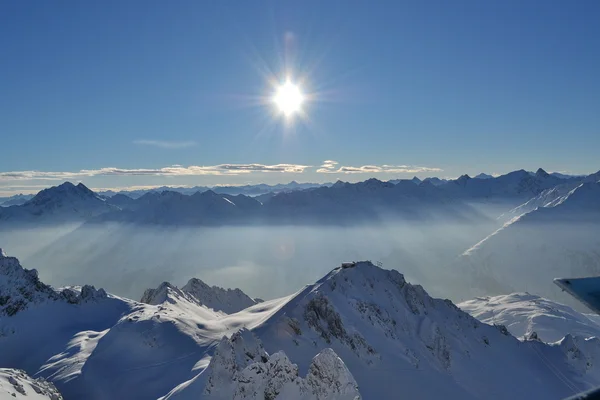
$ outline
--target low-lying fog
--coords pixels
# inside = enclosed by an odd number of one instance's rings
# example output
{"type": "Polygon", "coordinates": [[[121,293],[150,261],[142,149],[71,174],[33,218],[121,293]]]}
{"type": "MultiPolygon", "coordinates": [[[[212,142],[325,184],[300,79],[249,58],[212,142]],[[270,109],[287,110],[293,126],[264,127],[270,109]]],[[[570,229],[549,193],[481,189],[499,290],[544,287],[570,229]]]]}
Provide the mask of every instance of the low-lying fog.
{"type": "Polygon", "coordinates": [[[146,288],[155,287],[163,280],[182,286],[190,277],[197,277],[210,284],[228,288],[239,287],[251,296],[267,299],[287,295],[316,280],[344,261],[365,259],[382,262],[385,268],[394,268],[405,274],[410,281],[423,284],[430,293],[460,299],[460,293],[449,293],[444,288],[443,266],[449,264],[456,256],[493,230],[490,226],[460,226],[440,223],[435,225],[399,224],[346,227],[292,226],[183,228],[110,224],[101,225],[67,226],[29,230],[22,229],[0,232],[0,244],[8,254],[19,258],[25,268],[37,268],[42,280],[57,287],[89,283],[118,295],[139,299],[146,288]]]}

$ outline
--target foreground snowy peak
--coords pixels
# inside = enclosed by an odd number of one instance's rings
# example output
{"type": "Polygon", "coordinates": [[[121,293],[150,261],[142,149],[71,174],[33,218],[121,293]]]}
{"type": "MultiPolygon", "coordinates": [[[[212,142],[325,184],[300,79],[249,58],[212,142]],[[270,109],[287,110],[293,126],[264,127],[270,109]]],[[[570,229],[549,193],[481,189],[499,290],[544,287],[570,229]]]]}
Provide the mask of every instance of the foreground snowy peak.
{"type": "Polygon", "coordinates": [[[529,337],[535,332],[538,338],[545,342],[555,342],[570,334],[586,338],[594,336],[600,337],[600,326],[585,315],[576,311],[570,307],[529,293],[512,293],[514,294],[489,297],[481,297],[458,304],[460,308],[484,323],[493,324],[501,324],[507,327],[511,334],[519,338],[529,337]]]}
{"type": "Polygon", "coordinates": [[[41,378],[34,379],[27,375],[25,371],[14,369],[0,368],[0,400],[28,399],[33,400],[62,400],[63,398],[59,392],[53,384],[41,378]]]}
{"type": "MultiPolygon", "coordinates": [[[[574,393],[570,386],[556,381],[556,377],[534,353],[539,351],[546,357],[552,357],[562,372],[571,368],[563,350],[543,344],[533,350],[531,342],[521,343],[502,326],[492,326],[481,323],[447,300],[435,299],[429,296],[421,286],[409,284],[398,271],[381,269],[369,262],[345,263],[314,284],[299,292],[267,320],[252,331],[263,341],[267,352],[282,350],[298,365],[300,373],[309,370],[313,355],[329,347],[338,354],[356,379],[364,398],[389,398],[400,392],[408,398],[438,398],[461,399],[494,398],[562,398],[574,393]]],[[[582,389],[600,383],[595,375],[581,383],[582,389]]]]}
{"type": "Polygon", "coordinates": [[[207,369],[189,382],[174,389],[164,399],[202,398],[225,399],[250,399],[261,400],[265,399],[316,400],[360,400],[360,396],[356,382],[342,360],[330,349],[323,350],[313,358],[306,377],[299,376],[298,366],[292,363],[282,350],[270,355],[264,350],[261,342],[249,331],[242,330],[233,334],[230,338],[224,337],[219,343],[207,369]]]}
{"type": "Polygon", "coordinates": [[[168,282],[164,282],[155,289],[147,289],[141,298],[141,302],[154,305],[162,304],[166,301],[173,301],[178,298],[184,298],[188,300],[215,310],[229,314],[237,312],[256,304],[258,302],[251,298],[239,289],[225,289],[215,286],[210,286],[196,278],[191,278],[183,288],[178,288],[168,282]]]}

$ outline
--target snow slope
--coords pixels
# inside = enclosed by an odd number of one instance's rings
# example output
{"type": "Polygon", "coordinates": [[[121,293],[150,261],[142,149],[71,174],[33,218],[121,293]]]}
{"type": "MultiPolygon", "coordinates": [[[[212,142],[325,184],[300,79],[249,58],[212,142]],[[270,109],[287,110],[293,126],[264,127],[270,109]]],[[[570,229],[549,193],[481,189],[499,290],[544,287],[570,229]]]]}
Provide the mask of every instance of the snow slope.
{"type": "Polygon", "coordinates": [[[481,297],[460,303],[457,306],[484,323],[491,324],[500,324],[506,326],[510,333],[519,338],[529,337],[534,331],[542,341],[550,343],[558,341],[570,334],[586,338],[591,337],[600,337],[600,325],[592,320],[586,315],[576,311],[570,307],[529,293],[512,293],[514,294],[490,297],[481,297]]]}
{"type": "Polygon", "coordinates": [[[62,400],[63,398],[53,384],[41,378],[34,379],[27,375],[24,371],[12,369],[0,368],[0,400],[28,399],[31,400],[62,400]]]}

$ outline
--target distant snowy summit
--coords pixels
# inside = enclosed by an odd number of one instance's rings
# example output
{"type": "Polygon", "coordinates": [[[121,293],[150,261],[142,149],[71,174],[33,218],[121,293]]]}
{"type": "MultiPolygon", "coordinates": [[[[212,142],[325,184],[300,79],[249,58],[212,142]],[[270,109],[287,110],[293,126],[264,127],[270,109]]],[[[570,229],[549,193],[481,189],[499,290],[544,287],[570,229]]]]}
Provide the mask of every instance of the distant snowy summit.
{"type": "Polygon", "coordinates": [[[117,210],[117,208],[107,203],[95,193],[81,183],[74,185],[69,181],[58,186],[45,189],[23,204],[0,208],[0,222],[8,223],[17,222],[69,222],[79,220],[83,220],[111,211],[117,210]]]}

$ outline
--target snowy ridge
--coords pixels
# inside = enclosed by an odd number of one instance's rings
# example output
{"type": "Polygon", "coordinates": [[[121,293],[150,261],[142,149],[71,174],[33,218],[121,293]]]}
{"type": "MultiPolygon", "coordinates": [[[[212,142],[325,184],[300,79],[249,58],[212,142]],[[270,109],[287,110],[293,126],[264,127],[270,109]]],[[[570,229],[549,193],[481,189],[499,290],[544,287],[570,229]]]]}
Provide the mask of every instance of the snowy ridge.
{"type": "Polygon", "coordinates": [[[257,301],[251,298],[239,289],[225,289],[215,286],[210,286],[197,278],[192,278],[180,289],[167,282],[163,282],[158,288],[146,290],[140,301],[144,303],[155,305],[161,304],[167,301],[173,301],[174,297],[186,298],[188,300],[207,307],[217,311],[221,311],[228,314],[235,313],[258,303],[257,301]]]}
{"type": "Polygon", "coordinates": [[[62,400],[63,398],[59,392],[53,384],[41,378],[34,379],[27,375],[25,371],[13,369],[0,368],[0,400],[28,399],[33,400],[62,400]]]}
{"type": "Polygon", "coordinates": [[[484,323],[491,324],[500,324],[506,326],[510,333],[519,338],[529,337],[534,331],[543,342],[553,343],[560,340],[569,334],[586,338],[595,336],[600,338],[600,326],[585,315],[576,311],[570,307],[529,293],[512,293],[514,294],[490,297],[482,297],[460,303],[458,307],[484,323]]]}

